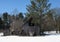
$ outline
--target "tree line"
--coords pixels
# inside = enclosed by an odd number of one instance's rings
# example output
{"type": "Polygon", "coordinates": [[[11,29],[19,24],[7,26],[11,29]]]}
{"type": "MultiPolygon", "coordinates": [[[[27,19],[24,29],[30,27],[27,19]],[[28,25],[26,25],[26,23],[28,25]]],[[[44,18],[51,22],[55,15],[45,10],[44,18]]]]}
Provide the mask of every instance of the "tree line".
{"type": "MultiPolygon", "coordinates": [[[[16,15],[17,19],[20,18],[21,18],[25,21],[23,22],[27,21],[27,20],[30,16],[32,21],[30,21],[31,24],[38,25],[40,28],[40,33],[43,33],[45,31],[49,31],[53,30],[60,31],[60,16],[56,16],[55,13],[55,11],[51,9],[50,10],[51,3],[49,3],[49,0],[30,0],[31,4],[29,6],[28,4],[26,10],[27,8],[27,12],[25,14],[25,18],[22,13],[20,13],[16,15]]],[[[0,29],[4,29],[8,27],[9,29],[10,24],[11,20],[10,22],[9,16],[12,16],[10,15],[6,12],[5,13],[4,12],[2,16],[4,17],[0,17],[0,29]]],[[[13,15],[12,15],[13,17],[15,16],[13,15]]]]}
{"type": "MultiPolygon", "coordinates": [[[[11,15],[6,12],[4,13],[3,14],[1,18],[0,16],[0,29],[4,29],[2,30],[6,29],[9,29],[11,21],[11,16],[14,17],[16,15],[11,15]]],[[[24,17],[22,13],[20,12],[17,16],[16,14],[17,19],[20,18],[22,18],[23,20],[24,17]]]]}

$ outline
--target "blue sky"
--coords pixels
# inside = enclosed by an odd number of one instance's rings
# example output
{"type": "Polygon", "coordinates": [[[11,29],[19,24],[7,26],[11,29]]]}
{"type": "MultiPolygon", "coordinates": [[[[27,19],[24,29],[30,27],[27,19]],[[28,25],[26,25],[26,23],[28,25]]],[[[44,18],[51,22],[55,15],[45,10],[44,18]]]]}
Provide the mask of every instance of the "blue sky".
{"type": "MultiPolygon", "coordinates": [[[[26,13],[24,12],[28,11],[26,9],[26,5],[29,5],[30,4],[30,0],[0,0],[0,13],[6,12],[10,13],[15,9],[16,9],[20,12],[26,13]]],[[[51,8],[59,8],[60,6],[60,0],[50,0],[51,6],[51,8]]]]}

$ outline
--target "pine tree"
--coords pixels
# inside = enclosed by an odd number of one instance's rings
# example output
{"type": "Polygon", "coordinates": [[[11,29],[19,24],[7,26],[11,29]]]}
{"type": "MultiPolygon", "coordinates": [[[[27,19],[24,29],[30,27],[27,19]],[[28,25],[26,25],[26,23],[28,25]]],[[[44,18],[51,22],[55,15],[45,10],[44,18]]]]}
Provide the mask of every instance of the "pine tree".
{"type": "Polygon", "coordinates": [[[28,11],[26,16],[27,18],[32,17],[33,17],[33,18],[32,22],[39,25],[40,29],[40,33],[42,33],[42,29],[43,19],[43,14],[46,14],[50,9],[49,10],[51,3],[50,5],[49,0],[31,0],[31,5],[28,5],[27,7],[27,11],[28,11]]]}

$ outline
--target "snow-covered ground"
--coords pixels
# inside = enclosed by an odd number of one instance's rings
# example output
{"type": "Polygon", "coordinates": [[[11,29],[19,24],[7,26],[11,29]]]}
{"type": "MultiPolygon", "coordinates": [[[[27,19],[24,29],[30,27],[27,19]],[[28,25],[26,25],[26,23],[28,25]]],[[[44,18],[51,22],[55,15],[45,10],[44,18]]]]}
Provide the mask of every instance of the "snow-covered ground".
{"type": "MultiPolygon", "coordinates": [[[[31,37],[33,36],[27,37],[28,36],[24,37],[26,36],[0,36],[0,42],[60,42],[60,34],[55,34],[57,35],[51,35],[45,36],[41,36],[31,37]]],[[[0,35],[4,34],[2,33],[0,34],[0,35]]]]}
{"type": "Polygon", "coordinates": [[[0,36],[3,36],[3,33],[1,31],[0,36]]]}
{"type": "Polygon", "coordinates": [[[59,30],[58,32],[57,30],[58,33],[55,32],[57,31],[45,31],[44,33],[46,34],[50,34],[54,35],[55,34],[59,34],[59,30]]]}
{"type": "Polygon", "coordinates": [[[6,36],[0,37],[0,42],[60,42],[60,35],[53,35],[49,36],[45,36],[35,37],[27,37],[15,36],[6,36]]]}

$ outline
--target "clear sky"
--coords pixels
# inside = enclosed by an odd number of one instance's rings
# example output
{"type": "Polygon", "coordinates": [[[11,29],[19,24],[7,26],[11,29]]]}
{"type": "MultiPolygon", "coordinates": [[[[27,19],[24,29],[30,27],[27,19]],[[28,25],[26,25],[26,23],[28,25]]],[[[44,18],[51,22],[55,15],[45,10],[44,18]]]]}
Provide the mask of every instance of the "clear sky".
{"type": "MultiPolygon", "coordinates": [[[[20,12],[26,13],[24,12],[28,11],[26,9],[26,5],[29,5],[30,4],[30,0],[0,0],[0,13],[6,12],[10,13],[15,9],[16,9],[20,12]]],[[[50,0],[51,6],[51,8],[57,8],[58,7],[59,9],[60,5],[60,0],[50,0]]]]}

